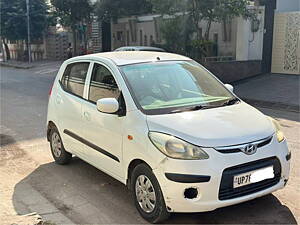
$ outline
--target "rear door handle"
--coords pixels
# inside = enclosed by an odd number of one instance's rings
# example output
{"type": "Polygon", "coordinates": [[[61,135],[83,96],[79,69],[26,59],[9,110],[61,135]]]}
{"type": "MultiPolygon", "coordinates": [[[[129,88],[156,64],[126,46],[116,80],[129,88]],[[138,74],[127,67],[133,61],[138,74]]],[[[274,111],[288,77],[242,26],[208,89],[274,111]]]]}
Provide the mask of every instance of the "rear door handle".
{"type": "Polygon", "coordinates": [[[83,113],[84,118],[88,121],[92,120],[91,119],[90,113],[86,112],[83,113]]]}

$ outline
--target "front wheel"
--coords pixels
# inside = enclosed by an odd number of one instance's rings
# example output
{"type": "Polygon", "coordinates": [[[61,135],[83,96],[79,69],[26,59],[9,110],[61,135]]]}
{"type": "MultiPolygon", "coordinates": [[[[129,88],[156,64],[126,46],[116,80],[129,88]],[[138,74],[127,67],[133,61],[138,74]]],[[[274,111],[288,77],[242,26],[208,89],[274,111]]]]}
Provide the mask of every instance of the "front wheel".
{"type": "Polygon", "coordinates": [[[145,164],[141,164],[134,168],[132,173],[131,184],[131,189],[133,192],[133,197],[135,205],[138,211],[143,218],[149,222],[154,223],[158,223],[163,221],[167,219],[171,215],[167,210],[161,189],[157,180],[151,169],[145,164]]]}

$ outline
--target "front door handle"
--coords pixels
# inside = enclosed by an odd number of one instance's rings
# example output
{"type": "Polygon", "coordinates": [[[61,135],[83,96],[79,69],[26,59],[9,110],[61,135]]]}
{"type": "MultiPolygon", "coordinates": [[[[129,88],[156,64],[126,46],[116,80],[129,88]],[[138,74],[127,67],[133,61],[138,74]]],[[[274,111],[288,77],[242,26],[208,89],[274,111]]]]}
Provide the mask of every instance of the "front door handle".
{"type": "Polygon", "coordinates": [[[90,113],[86,112],[83,113],[84,118],[88,121],[92,120],[91,119],[90,113]]]}

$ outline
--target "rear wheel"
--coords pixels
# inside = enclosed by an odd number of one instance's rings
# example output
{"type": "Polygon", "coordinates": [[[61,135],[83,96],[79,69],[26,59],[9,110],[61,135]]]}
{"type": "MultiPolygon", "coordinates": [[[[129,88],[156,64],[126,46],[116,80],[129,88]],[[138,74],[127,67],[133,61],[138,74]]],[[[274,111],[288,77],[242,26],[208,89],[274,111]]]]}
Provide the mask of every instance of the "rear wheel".
{"type": "Polygon", "coordinates": [[[133,169],[131,180],[131,188],[135,205],[138,211],[143,218],[148,221],[152,223],[158,223],[163,221],[167,219],[171,214],[167,211],[162,192],[160,188],[159,184],[155,176],[152,172],[151,168],[150,168],[145,164],[140,164],[133,169]]]}
{"type": "Polygon", "coordinates": [[[54,159],[56,163],[61,165],[66,164],[67,164],[71,161],[72,157],[72,154],[68,153],[70,152],[65,151],[60,135],[56,127],[53,127],[50,132],[50,142],[51,152],[54,159]]]}

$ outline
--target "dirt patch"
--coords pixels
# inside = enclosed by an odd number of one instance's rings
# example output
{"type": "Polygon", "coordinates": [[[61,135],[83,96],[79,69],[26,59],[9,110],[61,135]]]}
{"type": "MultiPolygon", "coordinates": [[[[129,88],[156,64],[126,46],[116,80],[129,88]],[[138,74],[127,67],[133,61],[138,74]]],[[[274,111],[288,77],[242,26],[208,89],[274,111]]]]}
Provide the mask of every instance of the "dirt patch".
{"type": "Polygon", "coordinates": [[[16,143],[15,139],[8,135],[0,134],[0,165],[4,164],[5,165],[7,166],[9,164],[15,164],[15,159],[23,157],[25,154],[25,153],[16,143]]]}
{"type": "Polygon", "coordinates": [[[4,134],[0,134],[0,147],[10,144],[17,142],[15,140],[15,139],[8,135],[4,134]]]}

